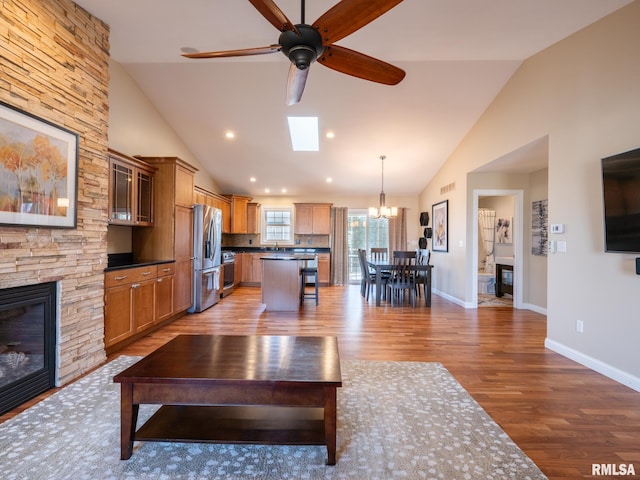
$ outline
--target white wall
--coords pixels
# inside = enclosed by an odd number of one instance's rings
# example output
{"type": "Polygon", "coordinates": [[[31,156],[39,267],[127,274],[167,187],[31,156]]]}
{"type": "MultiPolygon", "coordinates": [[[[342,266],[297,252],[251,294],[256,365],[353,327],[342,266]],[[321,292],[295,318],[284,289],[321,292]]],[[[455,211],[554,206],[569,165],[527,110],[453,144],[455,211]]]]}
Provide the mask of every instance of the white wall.
{"type": "Polygon", "coordinates": [[[548,346],[640,391],[640,317],[640,277],[635,275],[633,255],[604,254],[600,158],[640,147],[640,28],[640,0],[635,2],[527,60],[515,74],[420,196],[420,205],[424,208],[448,197],[453,249],[447,254],[433,255],[435,287],[453,295],[465,295],[465,270],[470,250],[464,247],[468,228],[467,173],[537,139],[549,136],[548,177],[549,223],[565,223],[567,232],[561,238],[567,242],[567,253],[549,255],[548,260],[548,340],[548,346]],[[443,196],[439,187],[456,182],[456,189],[443,196]],[[577,319],[584,321],[584,334],[576,333],[577,319]]]}

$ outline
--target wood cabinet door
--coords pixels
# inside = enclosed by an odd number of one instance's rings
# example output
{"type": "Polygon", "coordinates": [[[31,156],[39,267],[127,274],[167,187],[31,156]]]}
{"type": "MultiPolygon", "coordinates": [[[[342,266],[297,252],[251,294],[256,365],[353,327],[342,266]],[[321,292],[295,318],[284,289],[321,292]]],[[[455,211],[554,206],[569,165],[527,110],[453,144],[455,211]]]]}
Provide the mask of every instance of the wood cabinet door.
{"type": "Polygon", "coordinates": [[[242,253],[238,256],[241,256],[241,269],[242,267],[241,282],[244,283],[251,283],[252,279],[252,267],[253,269],[252,260],[252,254],[248,253],[242,253]]]}
{"type": "Polygon", "coordinates": [[[295,210],[295,215],[294,234],[313,234],[313,207],[306,205],[296,205],[295,210]]]}
{"type": "Polygon", "coordinates": [[[174,313],[185,311],[193,304],[193,273],[192,269],[193,261],[189,258],[188,260],[175,261],[174,297],[174,313]]]}
{"type": "Polygon", "coordinates": [[[240,283],[242,282],[243,268],[243,262],[244,254],[236,254],[235,258],[234,267],[234,282],[236,286],[240,283]]]}
{"type": "Polygon", "coordinates": [[[194,178],[193,173],[185,169],[180,166],[176,165],[175,170],[175,204],[187,207],[191,207],[193,204],[194,178]]]}
{"type": "Polygon", "coordinates": [[[167,276],[159,277],[156,281],[156,312],[155,321],[158,322],[165,320],[173,315],[174,307],[173,303],[174,289],[174,283],[175,275],[169,275],[167,276]]]}
{"type": "Polygon", "coordinates": [[[131,286],[127,284],[111,288],[105,289],[105,306],[104,310],[105,320],[105,347],[108,347],[116,343],[129,337],[133,332],[133,326],[131,308],[131,286]]]}
{"type": "Polygon", "coordinates": [[[133,319],[134,331],[139,332],[144,330],[153,324],[155,320],[156,278],[142,282],[131,284],[131,312],[133,319]]]}
{"type": "Polygon", "coordinates": [[[175,232],[174,259],[177,261],[189,259],[193,258],[193,211],[191,207],[175,206],[175,232]]]}
{"type": "Polygon", "coordinates": [[[262,262],[261,258],[264,254],[251,254],[252,261],[251,276],[251,282],[261,284],[262,280],[262,262]]]}
{"type": "Polygon", "coordinates": [[[313,220],[312,231],[313,234],[323,234],[330,235],[330,207],[323,205],[321,206],[313,206],[312,209],[313,212],[312,217],[313,220]]]}
{"type": "Polygon", "coordinates": [[[330,254],[318,254],[318,280],[320,284],[330,284],[330,254]]]}

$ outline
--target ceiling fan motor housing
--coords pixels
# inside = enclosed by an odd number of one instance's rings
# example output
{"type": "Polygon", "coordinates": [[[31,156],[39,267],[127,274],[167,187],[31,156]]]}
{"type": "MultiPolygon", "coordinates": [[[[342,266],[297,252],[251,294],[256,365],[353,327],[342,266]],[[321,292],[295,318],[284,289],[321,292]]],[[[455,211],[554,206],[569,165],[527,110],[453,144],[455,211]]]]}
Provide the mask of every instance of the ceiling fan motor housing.
{"type": "Polygon", "coordinates": [[[307,69],[318,57],[322,55],[325,49],[323,45],[321,36],[317,30],[310,26],[305,24],[295,25],[300,33],[300,36],[293,31],[287,30],[281,33],[278,44],[282,47],[282,51],[298,69],[303,70],[307,69]]]}

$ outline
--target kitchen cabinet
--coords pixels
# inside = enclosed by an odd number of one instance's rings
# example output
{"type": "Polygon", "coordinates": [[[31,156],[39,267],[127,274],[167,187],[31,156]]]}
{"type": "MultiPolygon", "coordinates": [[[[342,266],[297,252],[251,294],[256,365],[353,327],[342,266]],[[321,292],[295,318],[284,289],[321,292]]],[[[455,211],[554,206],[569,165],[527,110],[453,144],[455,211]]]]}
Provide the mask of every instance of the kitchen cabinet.
{"type": "Polygon", "coordinates": [[[148,329],[156,321],[155,310],[157,266],[153,265],[105,272],[105,309],[104,313],[105,321],[105,347],[108,348],[131,337],[135,334],[148,329]]]}
{"type": "Polygon", "coordinates": [[[244,258],[245,254],[243,253],[237,253],[235,257],[234,266],[234,282],[237,287],[242,282],[242,271],[244,262],[244,258]]]}
{"type": "Polygon", "coordinates": [[[250,197],[238,195],[227,195],[226,197],[230,199],[231,217],[230,233],[237,234],[248,234],[247,211],[248,205],[252,198],[250,197]]]}
{"type": "Polygon", "coordinates": [[[250,202],[247,205],[247,234],[260,234],[260,203],[250,202]]]}
{"type": "Polygon", "coordinates": [[[194,203],[208,205],[221,210],[222,214],[222,233],[231,233],[231,202],[228,198],[218,194],[210,192],[200,187],[196,186],[194,189],[194,203]]]}
{"type": "Polygon", "coordinates": [[[193,293],[193,213],[192,209],[194,194],[193,178],[197,169],[177,157],[136,157],[156,168],[156,191],[154,198],[156,213],[153,227],[135,230],[132,234],[133,250],[138,258],[157,260],[174,260],[173,299],[173,315],[183,314],[192,305],[193,293]]]}
{"type": "Polygon", "coordinates": [[[328,286],[330,283],[330,253],[319,253],[318,256],[318,279],[319,285],[324,286],[328,286]]]}
{"type": "Polygon", "coordinates": [[[169,318],[173,315],[174,308],[175,264],[164,264],[158,266],[156,284],[156,303],[155,322],[161,322],[169,318]]]}
{"type": "Polygon", "coordinates": [[[109,199],[108,203],[109,223],[115,225],[142,226],[151,226],[153,222],[154,204],[153,200],[154,182],[154,169],[143,162],[110,149],[109,154],[109,199]]]}
{"type": "Polygon", "coordinates": [[[294,234],[329,235],[331,226],[330,217],[330,213],[332,204],[319,204],[295,203],[295,215],[294,234]]]}

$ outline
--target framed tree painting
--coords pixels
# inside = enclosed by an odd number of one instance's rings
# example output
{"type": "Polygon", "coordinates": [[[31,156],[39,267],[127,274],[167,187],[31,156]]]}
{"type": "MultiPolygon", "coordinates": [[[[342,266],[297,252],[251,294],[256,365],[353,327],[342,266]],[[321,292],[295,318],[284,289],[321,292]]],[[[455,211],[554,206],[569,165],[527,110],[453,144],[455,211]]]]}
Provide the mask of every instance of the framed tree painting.
{"type": "Polygon", "coordinates": [[[78,135],[50,122],[0,102],[0,180],[0,224],[24,226],[40,226],[56,228],[76,228],[78,144],[78,135]]]}
{"type": "Polygon", "coordinates": [[[432,205],[432,250],[435,251],[448,252],[448,200],[445,200],[436,204],[432,205]]]}

